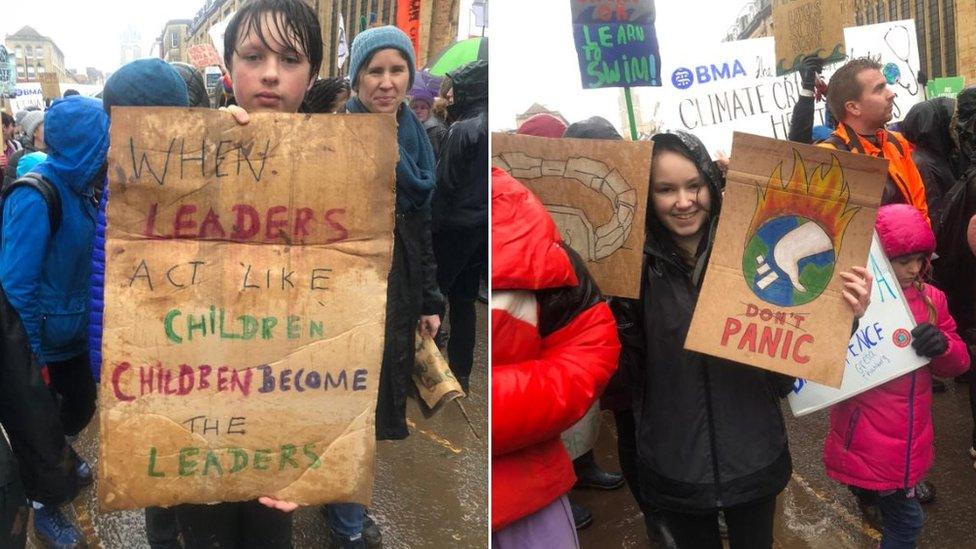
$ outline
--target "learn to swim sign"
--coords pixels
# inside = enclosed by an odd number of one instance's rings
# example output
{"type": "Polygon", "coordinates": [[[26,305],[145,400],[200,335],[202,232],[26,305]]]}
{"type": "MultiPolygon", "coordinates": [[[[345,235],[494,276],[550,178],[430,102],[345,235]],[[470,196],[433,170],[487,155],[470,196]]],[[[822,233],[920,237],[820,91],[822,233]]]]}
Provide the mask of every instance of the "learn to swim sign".
{"type": "Polygon", "coordinates": [[[721,216],[706,275],[685,344],[685,348],[836,387],[841,386],[845,350],[854,316],[842,295],[843,283],[839,273],[864,264],[886,175],[887,160],[735,132],[721,216]]]}
{"type": "Polygon", "coordinates": [[[915,322],[876,235],[871,244],[868,267],[874,278],[874,282],[870,304],[848,344],[842,384],[839,390],[802,379],[797,379],[788,400],[795,417],[808,414],[857,395],[927,364],[928,359],[919,356],[911,346],[911,331],[915,326],[915,322]]]}
{"type": "Polygon", "coordinates": [[[645,217],[651,161],[652,142],[646,141],[633,142],[618,140],[569,139],[551,139],[531,136],[496,133],[492,136],[492,164],[510,174],[533,192],[545,206],[559,230],[564,242],[581,256],[604,295],[635,298],[639,296],[645,229],[645,217]]]}
{"type": "Polygon", "coordinates": [[[374,453],[374,413],[383,345],[387,275],[391,264],[396,153],[395,120],[379,115],[323,116],[252,114],[249,125],[239,126],[225,113],[202,109],[114,108],[111,135],[102,372],[100,403],[99,506],[104,510],[134,509],[148,506],[247,500],[266,495],[303,504],[369,501],[374,453]]]}
{"type": "Polygon", "coordinates": [[[660,86],[660,54],[655,28],[655,11],[654,0],[570,0],[572,15],[574,40],[577,52],[583,88],[660,86]]]}

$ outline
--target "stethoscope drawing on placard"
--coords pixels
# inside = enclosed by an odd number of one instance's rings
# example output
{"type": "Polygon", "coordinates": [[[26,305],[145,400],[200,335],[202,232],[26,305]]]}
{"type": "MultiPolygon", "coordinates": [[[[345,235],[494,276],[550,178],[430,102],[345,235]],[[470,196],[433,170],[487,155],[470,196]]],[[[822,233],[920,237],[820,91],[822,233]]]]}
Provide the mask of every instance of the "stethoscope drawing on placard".
{"type": "Polygon", "coordinates": [[[908,29],[901,24],[888,29],[884,36],[884,41],[895,57],[908,67],[911,79],[907,84],[902,82],[901,72],[893,62],[883,66],[883,73],[890,86],[896,83],[914,97],[919,91],[917,69],[911,66],[911,38],[908,29]],[[901,31],[899,36],[893,35],[893,31],[901,31]]]}

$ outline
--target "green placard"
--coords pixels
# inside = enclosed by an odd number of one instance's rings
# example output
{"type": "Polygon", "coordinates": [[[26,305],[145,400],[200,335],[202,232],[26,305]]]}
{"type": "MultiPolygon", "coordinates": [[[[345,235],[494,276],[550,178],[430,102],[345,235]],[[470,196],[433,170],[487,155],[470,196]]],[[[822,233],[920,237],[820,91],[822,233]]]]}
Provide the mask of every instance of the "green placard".
{"type": "Polygon", "coordinates": [[[965,78],[961,76],[954,76],[950,77],[935,78],[929,81],[926,85],[926,95],[928,99],[933,99],[937,97],[944,97],[955,98],[958,94],[965,86],[965,78]]]}

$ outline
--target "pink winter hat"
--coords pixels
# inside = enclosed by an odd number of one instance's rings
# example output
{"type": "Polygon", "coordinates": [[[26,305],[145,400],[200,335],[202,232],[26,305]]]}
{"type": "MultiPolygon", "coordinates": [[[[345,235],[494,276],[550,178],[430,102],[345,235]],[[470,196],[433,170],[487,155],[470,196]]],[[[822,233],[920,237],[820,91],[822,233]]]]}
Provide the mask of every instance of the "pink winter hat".
{"type": "Polygon", "coordinates": [[[516,134],[552,138],[561,138],[568,126],[555,116],[545,113],[541,113],[533,116],[526,120],[517,130],[516,134]]]}
{"type": "Polygon", "coordinates": [[[935,235],[922,213],[913,206],[905,204],[891,204],[879,208],[875,226],[881,244],[885,254],[889,259],[916,253],[923,253],[930,256],[935,250],[936,246],[935,235]]]}

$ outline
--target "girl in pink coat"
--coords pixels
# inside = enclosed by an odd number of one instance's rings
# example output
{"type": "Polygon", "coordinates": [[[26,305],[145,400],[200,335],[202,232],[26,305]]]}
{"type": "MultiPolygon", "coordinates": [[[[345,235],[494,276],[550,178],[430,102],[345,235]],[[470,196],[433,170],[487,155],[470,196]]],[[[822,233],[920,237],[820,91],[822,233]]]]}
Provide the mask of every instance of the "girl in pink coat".
{"type": "Polygon", "coordinates": [[[830,411],[830,429],[824,447],[824,461],[828,476],[842,483],[872,492],[883,517],[882,548],[914,548],[923,524],[923,513],[913,489],[923,478],[933,463],[934,453],[931,408],[933,375],[950,378],[965,372],[969,366],[969,357],[965,345],[956,332],[956,325],[948,310],[945,293],[923,281],[930,270],[929,259],[936,246],[934,234],[922,214],[911,205],[895,204],[879,208],[876,224],[876,231],[917,325],[912,331],[911,345],[917,354],[931,359],[928,365],[833,406],[830,411]]]}

